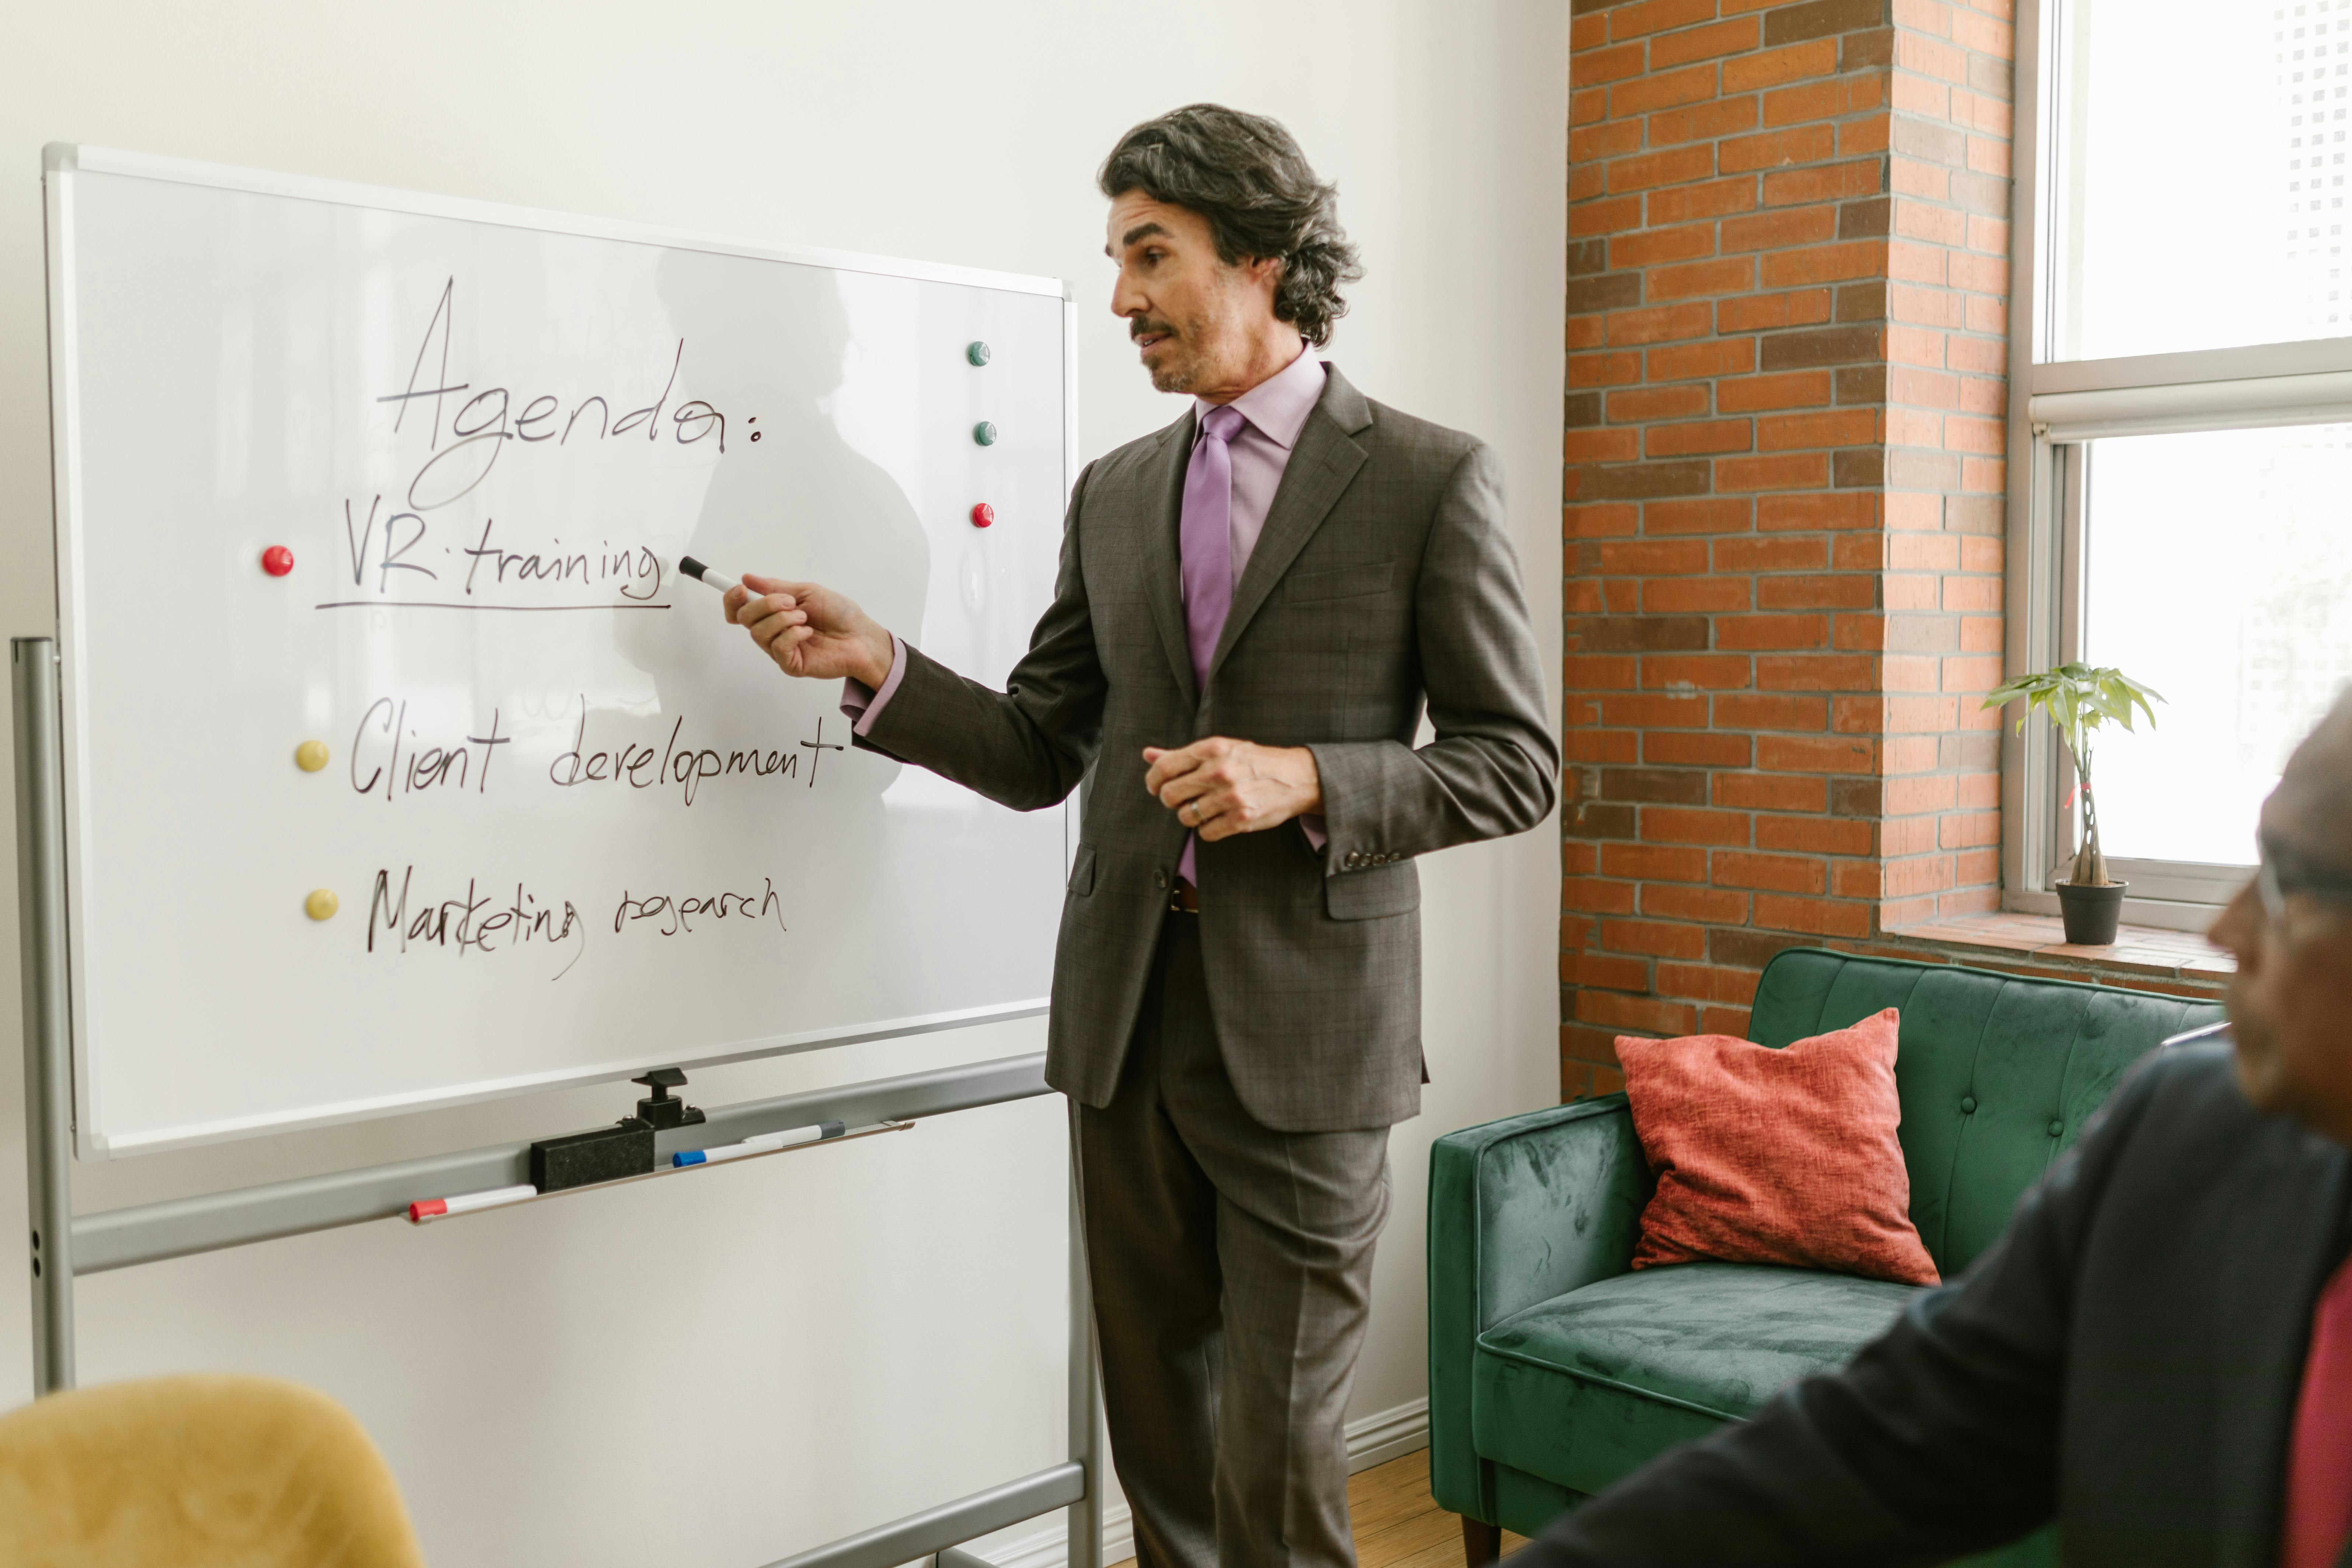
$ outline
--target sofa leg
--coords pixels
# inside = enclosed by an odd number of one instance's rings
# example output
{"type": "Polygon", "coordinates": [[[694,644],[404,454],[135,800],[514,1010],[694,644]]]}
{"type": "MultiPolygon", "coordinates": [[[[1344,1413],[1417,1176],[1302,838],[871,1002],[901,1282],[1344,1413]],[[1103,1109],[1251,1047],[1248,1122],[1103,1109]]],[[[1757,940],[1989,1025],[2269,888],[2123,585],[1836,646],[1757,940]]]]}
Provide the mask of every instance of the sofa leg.
{"type": "Polygon", "coordinates": [[[1464,1516],[1462,1520],[1465,1568],[1491,1568],[1499,1560],[1502,1531],[1500,1526],[1464,1516]]]}

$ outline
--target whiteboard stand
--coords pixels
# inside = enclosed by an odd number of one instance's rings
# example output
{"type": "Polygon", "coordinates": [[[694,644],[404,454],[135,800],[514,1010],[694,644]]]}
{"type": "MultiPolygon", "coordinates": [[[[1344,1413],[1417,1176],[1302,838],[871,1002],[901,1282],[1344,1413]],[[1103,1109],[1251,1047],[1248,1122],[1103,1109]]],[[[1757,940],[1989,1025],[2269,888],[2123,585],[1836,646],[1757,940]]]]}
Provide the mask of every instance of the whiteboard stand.
{"type": "Polygon", "coordinates": [[[73,1386],[72,1247],[70,1218],[71,1059],[68,1029],[58,672],[55,643],[47,637],[12,640],[21,966],[36,1395],[73,1386]]]}
{"type": "MultiPolygon", "coordinates": [[[[530,1143],[513,1143],[76,1216],[71,1214],[72,1096],[57,647],[50,637],[12,639],[35,1384],[40,1395],[75,1386],[72,1279],[87,1274],[404,1215],[410,1201],[527,1183],[530,1143]]],[[[772,1563],[768,1568],[889,1568],[936,1555],[942,1568],[984,1568],[961,1544],[1060,1508],[1068,1510],[1068,1568],[1100,1568],[1102,1523],[1097,1373],[1093,1319],[1074,1167],[1069,1215],[1068,1458],[1061,1464],[772,1563]]],[[[709,1110],[706,1122],[666,1131],[656,1138],[656,1176],[666,1180],[669,1154],[830,1120],[857,1126],[913,1119],[1046,1095],[1042,1052],[709,1110]]]]}

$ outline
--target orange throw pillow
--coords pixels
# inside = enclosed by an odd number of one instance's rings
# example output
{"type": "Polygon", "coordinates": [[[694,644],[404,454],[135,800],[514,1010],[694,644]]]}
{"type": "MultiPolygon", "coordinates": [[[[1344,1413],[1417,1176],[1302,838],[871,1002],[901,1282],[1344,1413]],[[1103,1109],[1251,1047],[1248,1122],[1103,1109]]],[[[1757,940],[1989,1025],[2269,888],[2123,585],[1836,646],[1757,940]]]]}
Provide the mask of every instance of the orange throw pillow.
{"type": "Polygon", "coordinates": [[[1664,1040],[1621,1037],[1615,1041],[1637,1135],[1658,1184],[1642,1216],[1635,1269],[1709,1258],[1815,1268],[1910,1284],[1935,1285],[1940,1277],[1908,1216],[1908,1180],[1897,1133],[1900,1113],[1895,1076],[1898,1013],[1891,1007],[1853,1026],[1775,1049],[1719,1034],[1664,1040]]]}

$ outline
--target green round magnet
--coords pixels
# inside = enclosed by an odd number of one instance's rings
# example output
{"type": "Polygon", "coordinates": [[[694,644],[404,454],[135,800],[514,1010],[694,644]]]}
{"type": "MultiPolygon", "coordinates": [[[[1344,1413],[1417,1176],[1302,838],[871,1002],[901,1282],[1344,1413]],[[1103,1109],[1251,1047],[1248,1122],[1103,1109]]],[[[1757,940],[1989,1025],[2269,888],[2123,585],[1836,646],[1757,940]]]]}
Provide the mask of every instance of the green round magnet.
{"type": "Polygon", "coordinates": [[[967,346],[966,356],[970,363],[975,367],[986,365],[991,361],[992,353],[990,347],[985,342],[974,341],[967,346]]]}
{"type": "Polygon", "coordinates": [[[996,442],[998,435],[997,428],[992,422],[983,420],[975,425],[972,429],[972,437],[977,444],[983,447],[992,446],[996,442]]]}

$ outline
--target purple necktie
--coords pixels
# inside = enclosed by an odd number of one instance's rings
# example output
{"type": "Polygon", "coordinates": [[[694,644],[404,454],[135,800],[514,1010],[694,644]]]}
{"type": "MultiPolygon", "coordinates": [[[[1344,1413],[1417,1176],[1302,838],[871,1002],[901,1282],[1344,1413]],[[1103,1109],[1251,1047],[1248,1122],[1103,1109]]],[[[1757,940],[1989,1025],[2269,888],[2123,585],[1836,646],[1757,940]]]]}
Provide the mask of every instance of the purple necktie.
{"type": "MultiPolygon", "coordinates": [[[[1198,691],[1204,696],[1210,666],[1231,607],[1234,589],[1231,534],[1233,474],[1229,442],[1244,424],[1244,416],[1229,405],[1211,409],[1201,420],[1202,434],[1191,455],[1183,492],[1180,529],[1181,578],[1190,650],[1198,691]]],[[[1178,867],[1178,877],[1198,885],[1195,872],[1197,835],[1187,837],[1178,867]]]]}

